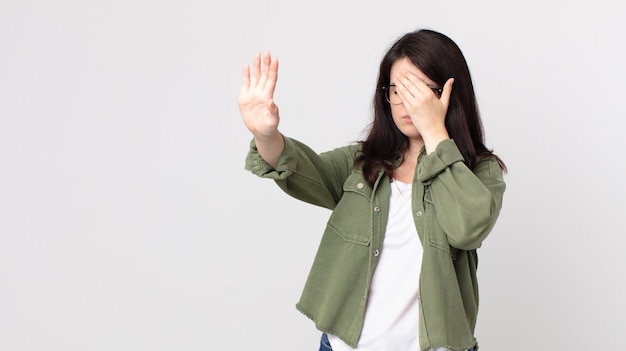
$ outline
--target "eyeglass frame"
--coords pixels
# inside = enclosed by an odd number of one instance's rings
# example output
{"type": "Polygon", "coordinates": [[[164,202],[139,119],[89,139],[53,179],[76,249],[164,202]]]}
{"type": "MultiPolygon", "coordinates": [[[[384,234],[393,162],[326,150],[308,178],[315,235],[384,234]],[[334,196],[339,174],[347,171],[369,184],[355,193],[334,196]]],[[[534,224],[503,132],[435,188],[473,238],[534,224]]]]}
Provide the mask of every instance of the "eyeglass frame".
{"type": "MultiPolygon", "coordinates": [[[[389,93],[390,95],[390,87],[394,87],[397,85],[393,84],[388,84],[390,85],[382,86],[381,89],[385,97],[386,101],[391,104],[390,98],[389,93]]],[[[439,88],[431,87],[429,85],[429,87],[437,97],[437,98],[441,98],[441,96],[443,92],[443,88],[439,88]]],[[[393,105],[401,104],[401,102],[400,103],[396,103],[393,105]]]]}

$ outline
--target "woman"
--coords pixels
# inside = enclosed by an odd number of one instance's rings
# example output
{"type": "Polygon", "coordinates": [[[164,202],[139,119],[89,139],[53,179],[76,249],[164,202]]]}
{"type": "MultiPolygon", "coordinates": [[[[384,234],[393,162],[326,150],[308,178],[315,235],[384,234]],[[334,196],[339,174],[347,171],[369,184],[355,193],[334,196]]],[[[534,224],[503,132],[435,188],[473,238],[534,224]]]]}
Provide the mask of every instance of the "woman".
{"type": "Polygon", "coordinates": [[[278,131],[279,113],[273,99],[279,62],[268,53],[255,55],[252,67],[245,66],[238,104],[245,124],[254,137],[245,167],[255,174],[272,179],[292,197],[333,210],[297,308],[315,322],[317,328],[323,332],[320,350],[476,350],[477,344],[474,333],[478,307],[477,250],[493,227],[500,212],[505,185],[503,178],[504,163],[484,145],[482,128],[469,70],[461,51],[454,42],[443,34],[428,30],[421,30],[403,35],[390,48],[381,62],[374,102],[374,119],[365,141],[319,154],[296,140],[284,136],[278,131]]]}

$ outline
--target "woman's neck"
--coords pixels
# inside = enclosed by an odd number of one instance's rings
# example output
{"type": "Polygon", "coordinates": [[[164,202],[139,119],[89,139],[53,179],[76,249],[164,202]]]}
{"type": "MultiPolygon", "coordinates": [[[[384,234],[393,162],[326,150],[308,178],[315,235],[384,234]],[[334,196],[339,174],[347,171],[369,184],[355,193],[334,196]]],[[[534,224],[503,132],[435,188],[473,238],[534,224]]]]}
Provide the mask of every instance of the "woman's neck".
{"type": "Polygon", "coordinates": [[[417,139],[409,139],[409,145],[407,149],[403,152],[403,164],[405,162],[404,161],[411,160],[412,163],[416,163],[421,151],[422,147],[424,146],[424,142],[423,139],[419,138],[420,139],[415,138],[417,139]]]}
{"type": "Polygon", "coordinates": [[[403,159],[401,164],[395,169],[393,174],[393,178],[398,180],[404,183],[411,183],[413,179],[415,174],[415,170],[420,153],[423,146],[423,142],[420,138],[419,140],[410,140],[409,146],[403,153],[403,159]]]}

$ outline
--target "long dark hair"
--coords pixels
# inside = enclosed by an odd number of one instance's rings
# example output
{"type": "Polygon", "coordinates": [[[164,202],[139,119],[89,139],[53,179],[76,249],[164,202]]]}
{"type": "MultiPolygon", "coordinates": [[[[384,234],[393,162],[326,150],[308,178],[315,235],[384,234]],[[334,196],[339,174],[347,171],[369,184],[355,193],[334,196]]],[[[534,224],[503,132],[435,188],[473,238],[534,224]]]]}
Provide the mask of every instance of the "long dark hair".
{"type": "Polygon", "coordinates": [[[485,157],[495,157],[502,169],[506,171],[505,164],[484,145],[483,128],[479,113],[474,90],[468,66],[460,48],[448,37],[435,31],[423,29],[403,35],[392,45],[381,61],[376,90],[373,101],[374,118],[367,139],[361,142],[362,152],[356,161],[356,165],[361,165],[366,179],[370,184],[374,183],[381,168],[392,177],[393,167],[390,161],[396,155],[407,149],[409,145],[408,138],[396,127],[391,114],[391,107],[381,87],[389,85],[391,67],[398,60],[406,58],[432,80],[442,87],[450,77],[455,79],[445,120],[445,125],[450,136],[455,142],[464,158],[465,164],[472,170],[485,157]]]}

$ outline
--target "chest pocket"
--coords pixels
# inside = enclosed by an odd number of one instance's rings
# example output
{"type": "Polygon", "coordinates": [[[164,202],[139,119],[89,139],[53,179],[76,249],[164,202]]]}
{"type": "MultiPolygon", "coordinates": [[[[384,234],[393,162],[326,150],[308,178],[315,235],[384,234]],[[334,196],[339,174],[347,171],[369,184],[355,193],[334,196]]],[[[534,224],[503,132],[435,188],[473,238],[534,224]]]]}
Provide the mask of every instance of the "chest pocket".
{"type": "Polygon", "coordinates": [[[341,199],[337,204],[328,222],[328,227],[338,235],[343,241],[366,246],[370,244],[372,232],[371,211],[370,206],[372,193],[372,189],[367,183],[360,172],[355,171],[348,177],[343,186],[343,193],[341,199]]]}

